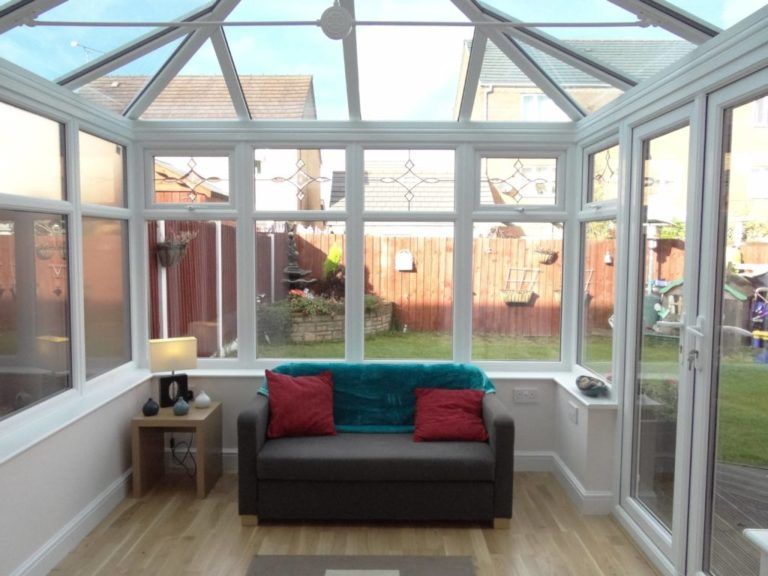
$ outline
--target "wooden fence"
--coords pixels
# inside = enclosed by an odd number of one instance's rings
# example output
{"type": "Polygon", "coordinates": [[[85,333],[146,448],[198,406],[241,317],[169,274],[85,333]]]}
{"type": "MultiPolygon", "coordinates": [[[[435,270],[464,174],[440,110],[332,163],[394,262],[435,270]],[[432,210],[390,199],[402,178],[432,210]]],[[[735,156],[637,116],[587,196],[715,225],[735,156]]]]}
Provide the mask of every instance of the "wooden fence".
{"type": "MultiPolygon", "coordinates": [[[[455,276],[461,279],[471,276],[473,296],[473,332],[525,336],[549,336],[560,334],[562,287],[562,244],[560,240],[534,240],[523,238],[478,238],[473,241],[471,269],[454,271],[454,243],[450,237],[365,236],[365,290],[393,303],[396,328],[416,331],[451,332],[455,276]],[[507,305],[501,296],[511,272],[527,269],[536,277],[530,302],[507,305]],[[395,266],[396,254],[406,250],[411,253],[414,263],[413,271],[398,271],[395,266]],[[558,253],[553,263],[543,263],[540,249],[558,253]]],[[[190,323],[215,321],[215,240],[213,224],[196,224],[200,231],[182,262],[168,271],[168,294],[185,294],[183,299],[168,298],[170,335],[187,333],[190,323]]],[[[614,264],[605,261],[605,253],[617,258],[613,240],[588,241],[585,256],[584,297],[591,329],[610,331],[608,320],[613,313],[614,281],[614,264]]],[[[287,233],[260,233],[256,234],[256,287],[265,302],[282,300],[287,293],[283,270],[287,264],[287,233]]],[[[309,271],[307,278],[321,279],[325,260],[332,246],[339,245],[346,255],[346,236],[321,233],[301,233],[296,236],[300,267],[309,271]]],[[[222,225],[224,283],[224,341],[235,337],[236,294],[235,281],[236,256],[234,227],[222,225]]],[[[654,267],[652,277],[673,280],[683,277],[684,245],[678,240],[659,240],[652,258],[646,258],[646,268],[654,267]]],[[[755,262],[768,262],[768,245],[754,244],[746,246],[743,253],[755,262]]],[[[150,260],[150,282],[153,310],[157,303],[157,265],[154,256],[150,260]]],[[[157,315],[152,314],[152,334],[157,336],[159,329],[157,315]]],[[[150,254],[154,254],[154,234],[150,223],[150,254]]]]}

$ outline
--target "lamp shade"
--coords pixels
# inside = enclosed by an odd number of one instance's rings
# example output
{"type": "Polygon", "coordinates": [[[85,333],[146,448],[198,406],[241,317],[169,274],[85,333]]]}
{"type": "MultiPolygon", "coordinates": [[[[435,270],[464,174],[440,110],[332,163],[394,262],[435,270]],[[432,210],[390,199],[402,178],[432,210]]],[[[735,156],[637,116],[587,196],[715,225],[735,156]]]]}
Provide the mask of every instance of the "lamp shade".
{"type": "Polygon", "coordinates": [[[195,368],[197,365],[197,339],[194,337],[179,337],[181,338],[153,339],[149,340],[150,348],[150,370],[153,372],[163,372],[195,368]]]}

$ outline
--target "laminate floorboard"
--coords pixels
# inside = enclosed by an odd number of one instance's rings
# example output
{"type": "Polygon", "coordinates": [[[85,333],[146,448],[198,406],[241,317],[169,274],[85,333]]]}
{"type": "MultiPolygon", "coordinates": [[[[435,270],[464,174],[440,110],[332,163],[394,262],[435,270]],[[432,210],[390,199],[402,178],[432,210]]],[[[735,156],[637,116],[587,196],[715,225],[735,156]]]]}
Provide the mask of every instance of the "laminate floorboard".
{"type": "Polygon", "coordinates": [[[92,576],[105,574],[111,576],[243,576],[255,554],[420,555],[468,555],[474,558],[478,576],[651,576],[657,574],[612,518],[608,516],[580,516],[554,477],[546,473],[517,473],[515,477],[514,514],[509,530],[494,530],[487,526],[468,524],[319,524],[287,523],[242,527],[237,512],[237,477],[226,473],[204,500],[196,499],[193,483],[182,477],[165,479],[141,499],[127,498],[76,547],[50,574],[54,576],[92,576]]]}

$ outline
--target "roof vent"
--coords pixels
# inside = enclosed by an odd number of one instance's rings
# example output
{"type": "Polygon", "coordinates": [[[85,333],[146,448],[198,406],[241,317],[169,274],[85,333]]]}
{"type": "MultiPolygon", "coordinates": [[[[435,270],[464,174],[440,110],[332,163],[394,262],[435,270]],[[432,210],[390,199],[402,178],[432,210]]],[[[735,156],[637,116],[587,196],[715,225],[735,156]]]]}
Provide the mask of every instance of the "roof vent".
{"type": "Polygon", "coordinates": [[[110,87],[115,88],[119,87],[120,86],[120,82],[116,80],[112,82],[111,81],[110,87]]]}
{"type": "Polygon", "coordinates": [[[324,11],[320,19],[320,26],[325,35],[331,39],[336,40],[344,39],[351,33],[354,23],[354,19],[348,11],[337,3],[324,11]]]}

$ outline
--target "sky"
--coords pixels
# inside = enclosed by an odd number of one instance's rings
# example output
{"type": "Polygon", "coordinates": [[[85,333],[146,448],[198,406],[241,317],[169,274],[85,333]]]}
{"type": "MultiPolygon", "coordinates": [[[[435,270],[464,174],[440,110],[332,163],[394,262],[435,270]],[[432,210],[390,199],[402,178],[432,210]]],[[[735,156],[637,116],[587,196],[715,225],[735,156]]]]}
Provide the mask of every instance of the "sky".
{"type": "MultiPolygon", "coordinates": [[[[363,118],[373,120],[453,120],[463,45],[472,35],[472,27],[383,27],[361,26],[357,29],[359,76],[363,118]]],[[[239,74],[313,75],[319,119],[339,120],[348,118],[342,42],[327,39],[317,27],[267,27],[251,28],[229,27],[225,32],[239,74]]],[[[19,27],[0,36],[0,56],[52,80],[149,31],[145,28],[121,28],[19,27]]],[[[200,0],[70,0],[42,15],[43,20],[112,20],[131,21],[176,19],[204,5],[200,0]]],[[[634,16],[606,0],[550,0],[544,3],[527,0],[486,0],[488,4],[523,21],[633,21],[634,16]]],[[[464,15],[448,0],[356,0],[357,20],[392,20],[466,22],[464,15]]],[[[229,20],[316,20],[330,4],[332,0],[285,0],[278,2],[243,0],[231,14],[229,20]]],[[[688,10],[718,26],[727,27],[766,4],[763,0],[670,0],[674,4],[688,10]]],[[[559,38],[676,38],[660,28],[612,28],[578,29],[546,28],[547,32],[559,38]]],[[[153,75],[175,46],[169,46],[120,69],[119,73],[153,75]]],[[[185,66],[181,74],[217,74],[221,73],[210,43],[185,66]]]]}

